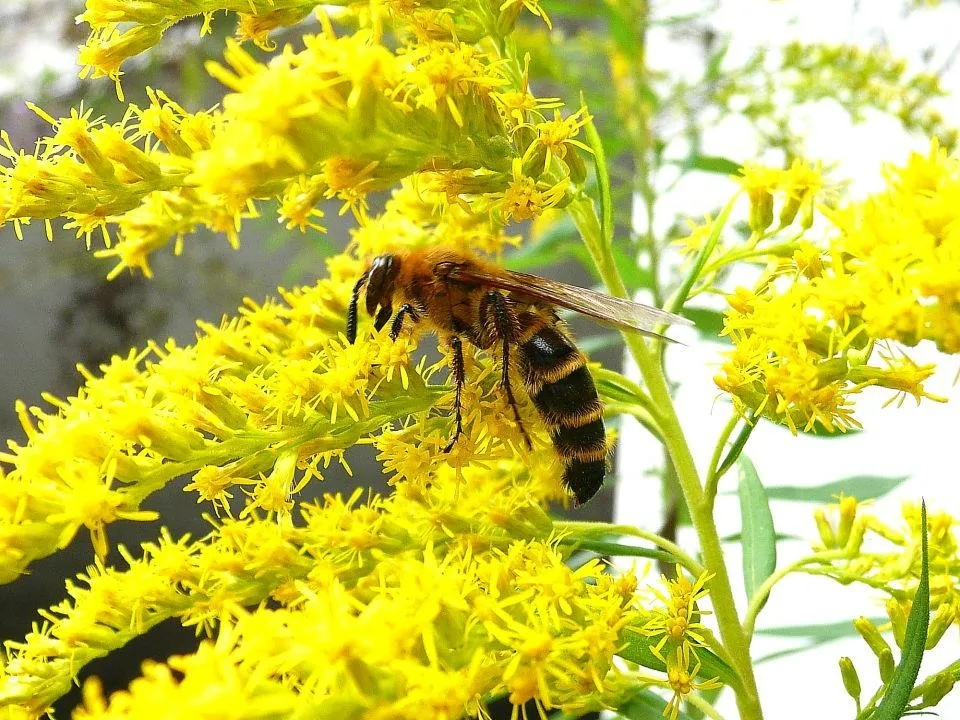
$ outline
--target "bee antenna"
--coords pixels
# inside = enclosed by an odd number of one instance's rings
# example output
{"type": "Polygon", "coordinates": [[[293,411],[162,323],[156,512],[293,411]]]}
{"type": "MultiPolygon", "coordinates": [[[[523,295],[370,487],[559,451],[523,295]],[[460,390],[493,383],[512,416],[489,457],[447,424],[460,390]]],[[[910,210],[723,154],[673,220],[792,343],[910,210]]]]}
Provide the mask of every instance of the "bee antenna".
{"type": "Polygon", "coordinates": [[[358,280],[353,289],[350,303],[348,308],[346,326],[346,334],[348,342],[352,345],[356,341],[358,322],[358,306],[359,296],[367,282],[369,273],[365,272],[358,280]]]}

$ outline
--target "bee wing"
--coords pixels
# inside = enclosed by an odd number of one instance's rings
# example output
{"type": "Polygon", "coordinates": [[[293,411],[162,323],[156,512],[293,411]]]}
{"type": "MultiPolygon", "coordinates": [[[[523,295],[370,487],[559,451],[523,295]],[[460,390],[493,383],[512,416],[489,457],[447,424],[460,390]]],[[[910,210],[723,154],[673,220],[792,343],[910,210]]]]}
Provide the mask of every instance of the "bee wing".
{"type": "Polygon", "coordinates": [[[529,274],[504,270],[500,273],[494,274],[467,267],[458,267],[451,276],[477,282],[578,312],[601,322],[652,336],[665,337],[656,331],[659,326],[671,324],[680,325],[692,325],[691,321],[684,317],[657,308],[611,296],[575,286],[529,274]]]}

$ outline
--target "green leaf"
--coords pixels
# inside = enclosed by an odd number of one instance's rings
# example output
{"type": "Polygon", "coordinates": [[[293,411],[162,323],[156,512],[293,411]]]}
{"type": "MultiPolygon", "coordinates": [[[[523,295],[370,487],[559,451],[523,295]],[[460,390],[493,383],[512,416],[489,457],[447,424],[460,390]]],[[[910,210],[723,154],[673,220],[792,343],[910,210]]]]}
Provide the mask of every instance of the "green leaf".
{"type": "MultiPolygon", "coordinates": [[[[855,636],[859,635],[851,620],[845,620],[837,622],[814,624],[785,626],[757,629],[755,634],[762,635],[769,635],[793,638],[806,638],[823,642],[838,639],[849,636],[855,636]]],[[[889,621],[885,618],[875,618],[871,621],[878,625],[889,621]]]]}
{"type": "MultiPolygon", "coordinates": [[[[666,670],[664,663],[653,653],[651,648],[659,642],[659,638],[649,637],[630,630],[625,630],[622,639],[626,644],[617,654],[623,659],[654,670],[661,671],[666,670]]],[[[702,665],[698,677],[706,679],[718,678],[721,682],[736,689],[740,687],[739,680],[734,670],[715,654],[705,648],[696,648],[696,655],[702,665]]]]}
{"type": "Polygon", "coordinates": [[[579,245],[576,228],[570,216],[564,215],[561,219],[554,223],[531,242],[508,254],[505,259],[505,266],[512,270],[519,271],[534,269],[554,264],[570,256],[572,248],[579,245]]]}
{"type": "MultiPolygon", "coordinates": [[[[807,540],[802,536],[783,533],[775,533],[775,540],[779,542],[788,540],[792,541],[801,540],[807,540]]],[[[728,535],[721,537],[721,542],[728,543],[740,543],[742,540],[742,533],[733,533],[728,535]]]]}
{"type": "Polygon", "coordinates": [[[921,567],[920,580],[915,593],[911,610],[907,620],[901,658],[872,720],[898,720],[903,716],[918,676],[925,647],[930,611],[928,553],[927,540],[927,516],[925,503],[921,504],[921,567]]]}
{"type": "Polygon", "coordinates": [[[859,500],[866,500],[879,498],[902,484],[910,476],[889,476],[857,475],[812,487],[790,486],[775,486],[766,488],[766,494],[769,499],[809,502],[820,504],[834,502],[841,493],[855,497],[859,500]]]}
{"type": "MultiPolygon", "coordinates": [[[[667,703],[665,699],[648,689],[640,691],[624,703],[617,707],[616,711],[620,716],[629,720],[651,720],[661,718],[667,703]]],[[[676,717],[680,720],[693,720],[691,715],[681,711],[676,717]]]]}
{"type": "Polygon", "coordinates": [[[726,44],[712,53],[708,59],[707,65],[705,69],[704,79],[709,82],[715,81],[721,79],[721,66],[730,46],[726,44]]]}
{"type": "Polygon", "coordinates": [[[746,456],[741,455],[738,462],[739,472],[739,480],[738,491],[742,521],[742,540],[744,581],[748,599],[752,598],[760,586],[774,572],[776,565],[776,538],[773,521],[766,493],[753,464],[746,456]]]}
{"type": "Polygon", "coordinates": [[[616,372],[600,368],[592,373],[598,392],[608,399],[628,403],[637,403],[641,401],[637,394],[636,385],[616,372]]]}
{"type": "Polygon", "coordinates": [[[746,415],[742,420],[742,425],[738,433],[734,438],[726,455],[717,467],[716,474],[717,477],[722,477],[729,469],[740,457],[744,448],[757,424],[754,418],[754,414],[752,410],[748,410],[746,415]]]}
{"type": "Polygon", "coordinates": [[[699,170],[705,172],[727,175],[737,174],[742,166],[741,164],[720,156],[712,156],[695,154],[688,157],[681,165],[684,169],[693,170],[699,170]]]}
{"type": "Polygon", "coordinates": [[[611,250],[619,273],[629,291],[634,291],[652,287],[653,281],[652,273],[647,269],[640,266],[636,257],[620,246],[614,246],[611,250]]]}
{"type": "Polygon", "coordinates": [[[729,339],[725,337],[721,337],[720,333],[723,329],[723,322],[724,312],[705,308],[697,308],[685,307],[681,314],[694,322],[697,330],[705,336],[723,342],[730,343],[729,339]]]}
{"type": "Polygon", "coordinates": [[[584,126],[584,135],[588,145],[593,152],[595,171],[600,201],[600,210],[601,238],[606,247],[612,248],[613,244],[614,222],[614,216],[612,196],[609,173],[601,139],[593,122],[588,120],[584,126]]]}
{"type": "Polygon", "coordinates": [[[668,552],[658,549],[641,547],[618,542],[593,539],[579,539],[572,537],[568,539],[570,543],[579,550],[587,550],[597,554],[618,557],[643,557],[673,564],[678,562],[677,558],[668,552]]]}

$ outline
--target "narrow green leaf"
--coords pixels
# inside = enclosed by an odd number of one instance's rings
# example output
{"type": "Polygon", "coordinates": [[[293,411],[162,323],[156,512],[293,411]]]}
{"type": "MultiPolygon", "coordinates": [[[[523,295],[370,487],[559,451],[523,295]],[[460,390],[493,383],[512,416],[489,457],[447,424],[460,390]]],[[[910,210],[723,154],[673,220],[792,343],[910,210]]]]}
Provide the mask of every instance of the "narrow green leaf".
{"type": "Polygon", "coordinates": [[[718,80],[721,76],[720,71],[723,61],[729,49],[729,44],[725,44],[721,47],[712,53],[708,59],[707,65],[705,69],[704,79],[709,82],[718,80]]]}
{"type": "MultiPolygon", "coordinates": [[[[838,622],[814,624],[785,626],[757,629],[755,634],[762,635],[770,635],[795,638],[807,638],[823,642],[850,636],[858,636],[859,634],[850,619],[838,622]]],[[[885,618],[875,618],[871,620],[876,624],[881,624],[889,621],[885,618]]]]}
{"type": "Polygon", "coordinates": [[[716,473],[717,477],[722,477],[741,456],[743,450],[757,424],[751,409],[743,419],[743,423],[738,433],[734,438],[729,450],[724,458],[719,464],[716,473]]]}
{"type": "Polygon", "coordinates": [[[564,215],[561,219],[554,223],[531,242],[525,244],[520,248],[508,254],[505,259],[505,266],[512,270],[521,271],[551,265],[570,256],[571,250],[574,246],[580,246],[576,228],[570,216],[564,215]]]}
{"type": "MultiPolygon", "coordinates": [[[[661,718],[667,703],[665,699],[648,689],[643,689],[615,709],[619,716],[628,720],[652,720],[661,718]]],[[[694,720],[690,714],[681,711],[676,717],[680,720],[694,720]]]]}
{"type": "Polygon", "coordinates": [[[816,503],[818,504],[834,502],[841,493],[855,497],[859,500],[866,500],[879,498],[902,484],[910,476],[889,476],[857,475],[812,487],[790,486],[777,486],[765,488],[768,499],[787,500],[816,503]]]}
{"type": "Polygon", "coordinates": [[[591,120],[584,125],[584,134],[588,145],[593,153],[596,177],[600,200],[600,217],[602,241],[610,249],[613,244],[614,220],[613,205],[609,174],[601,138],[595,126],[591,120]]]}
{"type": "Polygon", "coordinates": [[[732,175],[738,173],[741,168],[741,164],[720,156],[711,156],[695,154],[687,158],[682,164],[683,168],[691,170],[698,170],[706,172],[727,175],[732,175]]]}
{"type": "MultiPolygon", "coordinates": [[[[789,540],[791,541],[806,540],[803,536],[783,533],[775,533],[775,540],[778,542],[789,540]]],[[[740,543],[742,540],[742,533],[733,533],[728,535],[721,537],[721,542],[728,543],[740,543]]]]}
{"type": "Polygon", "coordinates": [[[772,515],[765,490],[751,461],[742,454],[738,462],[739,472],[738,491],[742,521],[742,539],[744,580],[748,599],[752,598],[759,587],[773,572],[776,566],[776,539],[772,515]]]}
{"type": "Polygon", "coordinates": [[[644,401],[638,394],[641,390],[632,381],[613,371],[600,368],[592,374],[597,388],[601,395],[612,400],[629,403],[636,403],[644,401]]]}
{"type": "Polygon", "coordinates": [[[652,285],[653,277],[650,271],[639,264],[636,257],[620,246],[613,246],[612,252],[617,269],[627,288],[631,293],[636,290],[650,288],[652,285]]]}
{"type": "Polygon", "coordinates": [[[930,613],[928,554],[927,539],[927,517],[925,503],[921,504],[921,567],[920,580],[916,590],[906,627],[901,659],[874,715],[872,720],[899,720],[905,712],[918,676],[924,652],[930,613]]]}
{"type": "Polygon", "coordinates": [[[693,321],[698,331],[705,336],[715,340],[725,342],[729,344],[729,339],[725,337],[721,337],[720,334],[723,329],[723,322],[724,312],[706,308],[685,307],[682,312],[682,315],[693,321]]]}
{"type": "Polygon", "coordinates": [[[579,539],[571,537],[568,542],[579,550],[586,550],[597,554],[618,557],[643,557],[673,564],[678,562],[677,558],[671,554],[662,550],[637,546],[619,542],[590,539],[579,539]]]}
{"type": "MultiPolygon", "coordinates": [[[[646,636],[630,630],[624,630],[622,641],[627,644],[616,654],[626,660],[657,671],[665,671],[665,664],[653,653],[651,648],[659,642],[659,638],[646,636]]],[[[706,648],[697,648],[696,653],[701,665],[698,677],[705,679],[717,678],[726,685],[739,689],[740,685],[736,672],[720,658],[706,648]]]]}

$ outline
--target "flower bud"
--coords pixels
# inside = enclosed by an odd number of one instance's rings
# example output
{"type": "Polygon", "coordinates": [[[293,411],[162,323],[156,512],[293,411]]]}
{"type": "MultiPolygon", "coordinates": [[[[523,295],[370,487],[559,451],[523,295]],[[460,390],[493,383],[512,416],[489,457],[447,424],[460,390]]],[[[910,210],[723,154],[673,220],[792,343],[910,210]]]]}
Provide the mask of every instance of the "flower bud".
{"type": "Polygon", "coordinates": [[[885,651],[890,652],[889,645],[883,637],[879,630],[868,618],[862,616],[855,619],[853,622],[855,628],[860,634],[868,645],[873,653],[878,657],[885,651]]]}
{"type": "Polygon", "coordinates": [[[921,698],[922,703],[921,707],[932,707],[938,705],[943,698],[952,690],[956,682],[952,673],[947,669],[928,678],[922,685],[921,698]]]}
{"type": "Polygon", "coordinates": [[[937,609],[933,617],[929,623],[925,645],[925,650],[931,650],[937,645],[947,630],[954,622],[956,618],[956,612],[951,604],[946,603],[942,603],[937,609]]]}
{"type": "Polygon", "coordinates": [[[820,537],[825,549],[835,549],[837,546],[837,539],[823,508],[817,508],[814,512],[814,517],[820,537]]]}
{"type": "Polygon", "coordinates": [[[573,149],[566,154],[565,161],[569,171],[569,175],[571,182],[577,185],[582,185],[586,178],[586,166],[580,154],[573,149]]]}
{"type": "Polygon", "coordinates": [[[757,188],[749,192],[750,203],[749,222],[749,226],[751,230],[757,233],[763,232],[772,224],[774,216],[773,211],[773,195],[765,189],[757,188]]]}
{"type": "Polygon", "coordinates": [[[879,674],[881,679],[884,684],[889,683],[892,678],[896,668],[893,655],[891,649],[886,649],[878,655],[879,674]]]}
{"type": "Polygon", "coordinates": [[[907,619],[907,614],[902,603],[893,598],[889,598],[886,603],[886,610],[891,622],[894,639],[898,647],[902,648],[904,642],[907,619]]]}
{"type": "Polygon", "coordinates": [[[853,497],[845,496],[840,499],[839,503],[840,519],[838,527],[837,538],[838,545],[842,548],[846,546],[850,536],[857,510],[857,500],[853,497]]]}
{"type": "Polygon", "coordinates": [[[845,656],[839,659],[839,666],[844,687],[850,697],[859,703],[861,692],[861,684],[856,670],[851,659],[845,656]]]}

